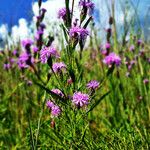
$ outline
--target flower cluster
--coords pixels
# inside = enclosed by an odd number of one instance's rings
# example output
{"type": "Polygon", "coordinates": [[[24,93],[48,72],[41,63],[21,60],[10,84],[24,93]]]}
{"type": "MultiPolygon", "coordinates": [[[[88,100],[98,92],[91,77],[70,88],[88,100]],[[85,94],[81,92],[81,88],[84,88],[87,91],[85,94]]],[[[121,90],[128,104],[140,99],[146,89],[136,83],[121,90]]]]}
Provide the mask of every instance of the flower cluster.
{"type": "Polygon", "coordinates": [[[79,26],[76,26],[72,27],[69,31],[69,35],[72,39],[73,38],[81,40],[85,40],[86,38],[89,34],[88,30],[83,28],[77,27],[79,26]]]}
{"type": "Polygon", "coordinates": [[[50,56],[59,57],[59,54],[58,54],[56,49],[53,47],[44,47],[40,52],[40,59],[42,63],[47,63],[47,61],[50,56]]]}
{"type": "Polygon", "coordinates": [[[58,18],[60,18],[64,20],[66,19],[66,8],[61,8],[58,12],[58,18]]]}
{"type": "Polygon", "coordinates": [[[92,90],[96,90],[99,86],[99,82],[95,80],[91,80],[88,84],[87,82],[87,88],[92,90]]]}
{"type": "Polygon", "coordinates": [[[102,61],[110,67],[114,64],[117,66],[119,66],[121,63],[121,58],[114,53],[113,52],[111,53],[103,59],[104,60],[102,61]]]}
{"type": "Polygon", "coordinates": [[[25,48],[32,45],[33,43],[34,42],[30,39],[24,39],[26,40],[22,40],[22,46],[25,48]]]}
{"type": "Polygon", "coordinates": [[[72,102],[77,106],[82,107],[89,104],[89,99],[90,99],[88,94],[84,94],[80,92],[75,92],[73,95],[73,97],[72,102]]]}
{"type": "Polygon", "coordinates": [[[94,3],[89,0],[80,0],[79,2],[79,6],[90,10],[91,12],[94,8],[94,3]]]}
{"type": "Polygon", "coordinates": [[[61,114],[61,110],[59,106],[55,105],[52,101],[48,100],[46,104],[47,108],[49,108],[51,111],[51,115],[54,117],[56,117],[60,115],[61,114]]]}
{"type": "Polygon", "coordinates": [[[60,63],[54,63],[52,67],[52,68],[55,73],[59,73],[63,71],[62,70],[67,68],[65,64],[62,62],[58,62],[60,63]]]}
{"type": "Polygon", "coordinates": [[[65,94],[61,93],[63,92],[58,89],[52,89],[51,91],[60,96],[61,97],[65,96],[63,95],[65,94]]]}

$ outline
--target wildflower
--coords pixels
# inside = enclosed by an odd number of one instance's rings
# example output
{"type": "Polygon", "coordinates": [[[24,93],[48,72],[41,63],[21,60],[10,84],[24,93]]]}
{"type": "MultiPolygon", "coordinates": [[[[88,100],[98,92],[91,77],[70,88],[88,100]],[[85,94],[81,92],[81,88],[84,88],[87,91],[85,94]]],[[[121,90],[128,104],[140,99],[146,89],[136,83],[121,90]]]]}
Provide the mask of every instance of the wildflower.
{"type": "Polygon", "coordinates": [[[134,51],[135,50],[135,46],[133,45],[131,45],[129,49],[130,51],[134,51]]]}
{"type": "Polygon", "coordinates": [[[144,84],[148,84],[149,82],[149,80],[148,79],[144,79],[143,82],[144,84]]]}
{"type": "Polygon", "coordinates": [[[79,2],[79,6],[82,7],[84,8],[82,9],[86,9],[90,11],[91,13],[93,11],[94,7],[94,3],[89,0],[80,0],[79,2]]]}
{"type": "Polygon", "coordinates": [[[5,63],[3,66],[4,69],[9,70],[11,67],[10,63],[5,63]]]}
{"type": "Polygon", "coordinates": [[[121,64],[121,58],[114,53],[113,52],[111,53],[107,56],[104,58],[103,62],[109,66],[110,68],[114,63],[117,67],[118,66],[121,64]]]}
{"type": "Polygon", "coordinates": [[[50,56],[59,57],[59,56],[55,48],[53,47],[44,47],[40,52],[40,59],[42,63],[47,63],[47,59],[48,60],[50,56]]]}
{"type": "Polygon", "coordinates": [[[74,93],[72,102],[76,105],[80,107],[82,107],[89,104],[88,100],[89,102],[89,95],[88,94],[84,94],[80,92],[75,92],[77,93],[74,93]]]}
{"type": "Polygon", "coordinates": [[[62,18],[64,21],[66,18],[66,8],[61,8],[58,12],[58,18],[62,18]]]}
{"type": "Polygon", "coordinates": [[[18,53],[18,52],[15,48],[15,51],[14,49],[12,53],[15,57],[18,53]]]}
{"type": "Polygon", "coordinates": [[[110,43],[107,42],[105,45],[106,50],[107,49],[110,49],[111,46],[110,43]]]}
{"type": "Polygon", "coordinates": [[[63,72],[61,71],[64,69],[66,69],[66,65],[62,62],[58,62],[60,63],[54,63],[52,67],[54,72],[57,73],[63,72]]]}
{"type": "Polygon", "coordinates": [[[138,47],[139,46],[143,44],[143,42],[140,38],[137,42],[138,47]]]}
{"type": "Polygon", "coordinates": [[[30,39],[24,39],[26,40],[22,40],[22,46],[25,48],[30,47],[33,43],[34,42],[30,39]]]}
{"type": "Polygon", "coordinates": [[[43,34],[44,33],[43,30],[40,29],[39,31],[38,29],[35,35],[35,39],[37,40],[41,39],[40,38],[43,34]]]}
{"type": "Polygon", "coordinates": [[[53,109],[52,108],[54,105],[55,104],[51,101],[49,99],[46,103],[46,105],[49,109],[53,109]]]}
{"type": "Polygon", "coordinates": [[[88,90],[89,89],[96,90],[99,86],[99,82],[95,80],[90,81],[87,85],[88,90]]]}
{"type": "Polygon", "coordinates": [[[61,112],[61,110],[59,106],[55,105],[52,101],[48,100],[46,103],[47,109],[48,107],[51,111],[52,116],[55,117],[59,116],[61,112]]]}
{"type": "Polygon", "coordinates": [[[37,53],[38,51],[38,47],[34,46],[32,49],[34,53],[37,53]]]}
{"type": "Polygon", "coordinates": [[[60,96],[63,97],[65,95],[58,89],[52,89],[51,91],[60,96]]]}
{"type": "Polygon", "coordinates": [[[72,39],[73,38],[81,40],[85,40],[86,38],[89,34],[88,30],[83,28],[77,27],[79,26],[76,26],[72,27],[69,31],[69,35],[72,39]]]}
{"type": "Polygon", "coordinates": [[[60,115],[61,114],[61,110],[59,106],[54,105],[51,110],[51,112],[52,116],[56,117],[60,115]]]}

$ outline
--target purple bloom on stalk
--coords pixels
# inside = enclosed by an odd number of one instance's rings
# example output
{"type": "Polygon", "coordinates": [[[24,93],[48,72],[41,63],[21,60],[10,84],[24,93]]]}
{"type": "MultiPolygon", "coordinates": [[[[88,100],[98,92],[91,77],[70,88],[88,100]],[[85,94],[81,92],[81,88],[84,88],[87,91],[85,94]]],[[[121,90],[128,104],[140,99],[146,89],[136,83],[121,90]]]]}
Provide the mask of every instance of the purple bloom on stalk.
{"type": "Polygon", "coordinates": [[[35,35],[35,39],[37,40],[41,39],[40,38],[43,34],[44,33],[43,30],[41,30],[41,29],[37,31],[35,35]]]}
{"type": "Polygon", "coordinates": [[[75,92],[77,93],[74,93],[72,102],[77,106],[82,107],[89,104],[89,95],[88,94],[84,94],[80,92],[75,92]]]}
{"type": "Polygon", "coordinates": [[[149,82],[149,80],[148,79],[144,79],[143,82],[144,84],[148,84],[149,82]]]}
{"type": "Polygon", "coordinates": [[[137,42],[137,43],[140,47],[141,44],[143,44],[143,42],[140,38],[137,42]]]}
{"type": "Polygon", "coordinates": [[[60,115],[61,114],[61,110],[59,106],[54,105],[51,110],[51,112],[52,116],[56,117],[60,115]]]}
{"type": "Polygon", "coordinates": [[[49,99],[46,103],[46,105],[49,109],[53,109],[52,108],[54,105],[55,104],[51,101],[49,99]]]}
{"type": "Polygon", "coordinates": [[[19,52],[15,49],[12,53],[14,54],[12,55],[15,55],[19,52]]]}
{"type": "Polygon", "coordinates": [[[114,63],[117,67],[118,66],[121,64],[121,58],[114,53],[113,52],[111,53],[107,56],[104,58],[103,62],[109,66],[110,68],[114,63]]]}
{"type": "Polygon", "coordinates": [[[130,51],[134,51],[135,50],[135,46],[133,45],[131,45],[129,49],[130,51]]]}
{"type": "Polygon", "coordinates": [[[58,12],[58,18],[60,18],[64,20],[66,19],[66,8],[61,8],[58,12]]]}
{"type": "Polygon", "coordinates": [[[27,46],[31,46],[33,43],[34,42],[30,39],[25,39],[27,40],[22,40],[22,45],[25,49],[27,46]]]}
{"type": "Polygon", "coordinates": [[[59,57],[59,55],[54,47],[44,47],[40,52],[40,59],[42,63],[47,63],[47,61],[50,56],[59,57]]]}
{"type": "Polygon", "coordinates": [[[60,96],[63,97],[65,95],[58,89],[52,89],[51,91],[60,96]]]}
{"type": "Polygon", "coordinates": [[[38,47],[34,46],[32,49],[34,53],[37,53],[38,51],[38,47]]]}
{"type": "Polygon", "coordinates": [[[88,90],[89,89],[96,90],[99,86],[99,82],[95,80],[91,80],[87,85],[88,90]]]}
{"type": "Polygon", "coordinates": [[[107,49],[110,49],[111,46],[110,43],[107,42],[105,45],[106,50],[107,49]]]}
{"type": "Polygon", "coordinates": [[[63,72],[61,71],[64,69],[66,69],[66,65],[62,62],[58,62],[60,63],[54,63],[52,67],[54,72],[57,73],[63,72]]]}
{"type": "Polygon", "coordinates": [[[91,12],[94,8],[94,3],[89,0],[80,0],[79,2],[79,6],[83,7],[84,8],[89,9],[91,12]]]}
{"type": "Polygon", "coordinates": [[[9,70],[11,67],[10,63],[6,63],[3,65],[4,69],[9,70]]]}
{"type": "Polygon", "coordinates": [[[86,38],[89,34],[88,30],[83,28],[81,28],[77,26],[73,27],[69,30],[69,36],[72,38],[76,38],[80,40],[85,40],[86,38]]]}

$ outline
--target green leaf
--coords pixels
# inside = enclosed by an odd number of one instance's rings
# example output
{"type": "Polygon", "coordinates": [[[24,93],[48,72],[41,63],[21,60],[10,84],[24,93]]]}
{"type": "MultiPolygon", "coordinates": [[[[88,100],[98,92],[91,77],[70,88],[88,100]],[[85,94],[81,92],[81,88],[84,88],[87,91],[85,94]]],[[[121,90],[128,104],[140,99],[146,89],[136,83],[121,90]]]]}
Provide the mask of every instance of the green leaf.
{"type": "Polygon", "coordinates": [[[94,109],[106,96],[111,92],[109,91],[103,95],[99,100],[95,102],[87,112],[88,113],[94,109]]]}

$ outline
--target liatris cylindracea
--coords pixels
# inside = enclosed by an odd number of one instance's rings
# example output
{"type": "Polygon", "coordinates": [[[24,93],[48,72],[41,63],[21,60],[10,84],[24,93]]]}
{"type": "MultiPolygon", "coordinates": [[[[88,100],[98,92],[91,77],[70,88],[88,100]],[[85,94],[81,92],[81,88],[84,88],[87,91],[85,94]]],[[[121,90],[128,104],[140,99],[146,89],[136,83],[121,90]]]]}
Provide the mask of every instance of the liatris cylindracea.
{"type": "Polygon", "coordinates": [[[89,104],[89,99],[90,99],[88,94],[85,94],[80,92],[76,92],[73,94],[73,98],[72,101],[76,106],[81,107],[82,107],[89,104]]]}
{"type": "Polygon", "coordinates": [[[50,46],[52,47],[44,47],[40,52],[40,59],[42,63],[47,63],[48,58],[51,56],[57,57],[58,59],[59,55],[57,51],[54,47],[50,46]]]}
{"type": "Polygon", "coordinates": [[[103,59],[104,60],[102,61],[110,67],[114,64],[117,66],[119,66],[121,63],[121,58],[114,53],[113,52],[111,53],[103,59]]]}
{"type": "Polygon", "coordinates": [[[95,80],[91,80],[91,81],[87,83],[87,88],[92,90],[96,90],[99,86],[99,82],[95,80]]]}
{"type": "Polygon", "coordinates": [[[52,89],[51,91],[60,96],[63,97],[65,95],[62,93],[63,92],[58,89],[52,89]]]}
{"type": "Polygon", "coordinates": [[[67,68],[65,64],[62,62],[58,62],[60,63],[54,63],[52,67],[52,68],[55,73],[59,73],[66,69],[67,68]]]}

